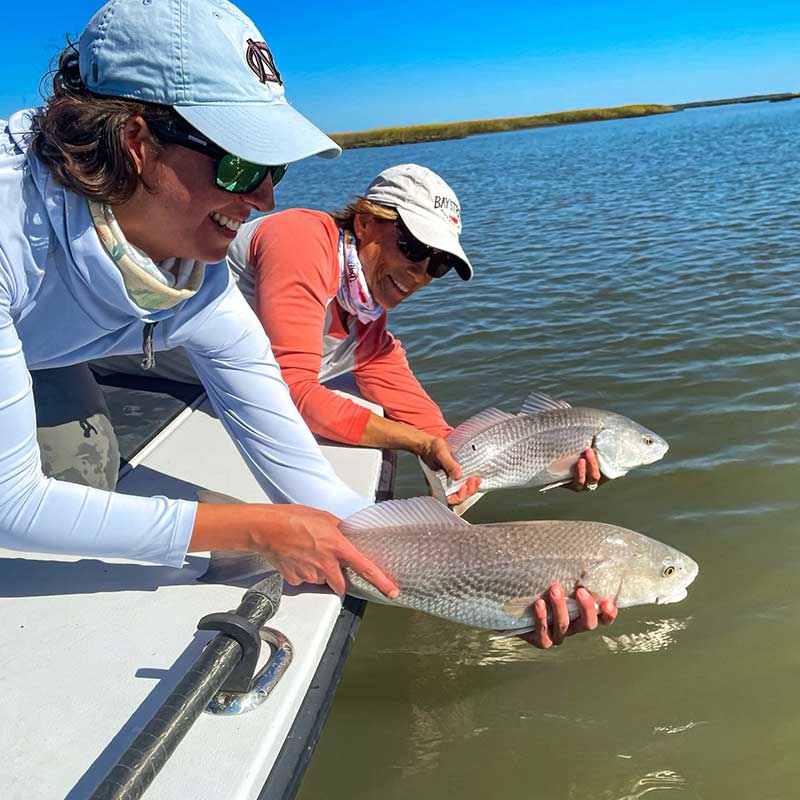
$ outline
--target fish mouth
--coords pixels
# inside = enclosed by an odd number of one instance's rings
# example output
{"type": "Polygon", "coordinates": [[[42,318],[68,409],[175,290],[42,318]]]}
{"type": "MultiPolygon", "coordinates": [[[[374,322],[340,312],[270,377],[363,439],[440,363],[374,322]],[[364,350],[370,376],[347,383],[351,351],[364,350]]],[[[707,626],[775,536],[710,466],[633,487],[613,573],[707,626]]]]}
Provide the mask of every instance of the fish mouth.
{"type": "Polygon", "coordinates": [[[656,604],[662,605],[663,604],[667,604],[679,602],[685,599],[688,595],[688,591],[686,587],[684,587],[679,590],[671,594],[658,596],[656,599],[656,604]]]}

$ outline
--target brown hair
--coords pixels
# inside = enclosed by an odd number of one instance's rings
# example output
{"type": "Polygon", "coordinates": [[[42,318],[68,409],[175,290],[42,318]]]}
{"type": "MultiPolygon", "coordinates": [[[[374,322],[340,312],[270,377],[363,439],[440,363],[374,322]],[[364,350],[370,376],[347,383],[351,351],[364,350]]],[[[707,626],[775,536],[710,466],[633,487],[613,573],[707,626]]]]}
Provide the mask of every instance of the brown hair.
{"type": "Polygon", "coordinates": [[[168,107],[130,99],[97,95],[87,89],[80,75],[78,51],[74,43],[68,40],[67,47],[61,52],[56,69],[52,71],[52,93],[46,100],[45,106],[34,117],[30,150],[46,166],[61,185],[85,197],[112,204],[121,203],[131,198],[141,181],[135,162],[125,143],[124,126],[131,117],[141,115],[151,119],[173,116],[174,112],[168,107]]]}
{"type": "Polygon", "coordinates": [[[376,203],[359,196],[353,198],[343,209],[335,211],[330,214],[336,223],[338,227],[354,233],[354,219],[357,214],[362,213],[368,213],[380,219],[391,221],[398,219],[398,212],[394,208],[376,203]]]}

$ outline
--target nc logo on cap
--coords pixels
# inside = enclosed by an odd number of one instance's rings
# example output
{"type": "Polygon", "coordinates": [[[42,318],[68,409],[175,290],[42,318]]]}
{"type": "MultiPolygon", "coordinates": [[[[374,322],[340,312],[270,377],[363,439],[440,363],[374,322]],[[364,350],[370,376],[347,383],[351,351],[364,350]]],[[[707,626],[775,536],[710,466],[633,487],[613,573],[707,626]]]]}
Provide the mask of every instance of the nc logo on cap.
{"type": "Polygon", "coordinates": [[[283,84],[280,74],[275,64],[274,59],[266,43],[262,41],[257,42],[250,38],[247,39],[246,63],[262,84],[269,82],[277,83],[282,86],[283,84]]]}

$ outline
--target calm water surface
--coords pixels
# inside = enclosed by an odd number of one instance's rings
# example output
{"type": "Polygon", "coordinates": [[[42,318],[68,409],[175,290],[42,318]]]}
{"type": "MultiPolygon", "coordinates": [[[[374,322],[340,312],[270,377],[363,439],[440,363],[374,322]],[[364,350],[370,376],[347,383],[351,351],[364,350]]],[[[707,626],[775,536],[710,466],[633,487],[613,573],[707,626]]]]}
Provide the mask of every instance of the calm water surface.
{"type": "MultiPolygon", "coordinates": [[[[414,369],[453,425],[491,404],[515,411],[530,390],[545,390],[577,403],[621,411],[664,435],[672,446],[665,460],[591,493],[518,491],[493,492],[467,514],[472,522],[541,518],[592,518],[640,530],[691,554],[702,568],[684,603],[625,610],[612,627],[570,639],[561,648],[547,652],[403,610],[370,606],[314,759],[300,791],[300,800],[382,798],[566,798],[624,800],[659,796],[719,800],[795,798],[800,784],[800,529],[800,398],[800,102],[697,110],[663,117],[491,135],[453,142],[346,152],[338,162],[316,160],[292,168],[278,194],[281,206],[336,207],[388,165],[414,160],[440,172],[458,191],[464,210],[466,250],[472,254],[477,276],[470,285],[449,276],[403,304],[391,316],[391,330],[404,341],[414,369]]],[[[423,493],[424,484],[411,457],[400,457],[399,497],[423,493]]]]}

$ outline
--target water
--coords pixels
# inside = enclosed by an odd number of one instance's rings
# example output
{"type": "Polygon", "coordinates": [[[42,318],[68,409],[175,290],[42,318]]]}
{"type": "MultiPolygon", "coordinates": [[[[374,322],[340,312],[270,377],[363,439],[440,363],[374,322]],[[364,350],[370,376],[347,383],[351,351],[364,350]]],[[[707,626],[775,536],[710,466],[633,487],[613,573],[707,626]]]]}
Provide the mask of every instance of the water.
{"type": "MultiPolygon", "coordinates": [[[[797,687],[800,629],[800,452],[798,398],[800,391],[800,188],[800,102],[697,110],[661,117],[484,136],[461,141],[347,152],[338,162],[294,165],[279,192],[281,205],[332,208],[360,190],[385,166],[412,160],[432,167],[454,186],[464,207],[466,249],[473,257],[477,277],[466,285],[450,274],[392,312],[390,328],[405,344],[414,370],[453,424],[491,404],[515,411],[530,390],[547,390],[572,401],[626,413],[666,437],[672,446],[665,460],[591,493],[492,492],[467,514],[472,522],[534,518],[591,518],[640,530],[691,554],[702,568],[684,603],[624,610],[612,627],[569,639],[561,648],[545,652],[404,610],[369,607],[323,736],[298,796],[303,800],[508,797],[631,800],[648,795],[710,800],[794,798],[797,792],[800,709],[797,687]]],[[[413,458],[401,458],[396,493],[406,497],[425,491],[413,458]]]]}

